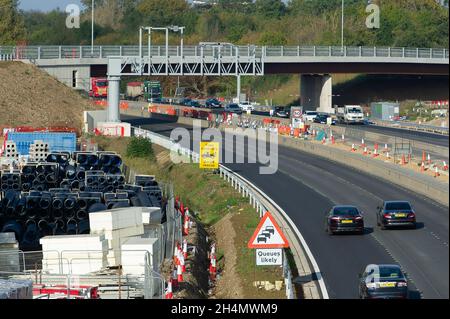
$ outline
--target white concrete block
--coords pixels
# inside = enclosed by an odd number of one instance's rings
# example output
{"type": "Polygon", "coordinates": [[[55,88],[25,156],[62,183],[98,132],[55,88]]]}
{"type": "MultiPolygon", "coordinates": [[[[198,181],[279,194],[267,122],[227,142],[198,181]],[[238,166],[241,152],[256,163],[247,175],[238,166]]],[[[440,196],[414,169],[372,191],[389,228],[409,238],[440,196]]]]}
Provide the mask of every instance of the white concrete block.
{"type": "Polygon", "coordinates": [[[161,223],[161,208],[157,207],[150,207],[146,208],[142,208],[142,223],[146,224],[157,223],[161,223]]]}
{"type": "Polygon", "coordinates": [[[123,208],[111,210],[103,212],[98,212],[89,214],[90,226],[91,232],[96,232],[110,230],[114,230],[131,227],[142,224],[142,212],[141,208],[137,207],[131,207],[129,208],[123,208]]]}

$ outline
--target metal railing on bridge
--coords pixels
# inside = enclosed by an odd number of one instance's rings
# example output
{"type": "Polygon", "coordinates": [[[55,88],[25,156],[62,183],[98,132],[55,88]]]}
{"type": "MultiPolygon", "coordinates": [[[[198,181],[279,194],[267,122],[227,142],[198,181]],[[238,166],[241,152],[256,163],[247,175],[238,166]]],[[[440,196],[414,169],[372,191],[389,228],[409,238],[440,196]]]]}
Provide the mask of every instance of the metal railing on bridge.
{"type": "MultiPolygon", "coordinates": [[[[183,46],[183,57],[210,57],[214,58],[223,57],[266,57],[270,58],[285,57],[361,57],[429,59],[434,59],[438,60],[449,59],[449,50],[442,48],[417,48],[391,47],[317,46],[237,46],[225,45],[220,47],[214,46],[183,46]]],[[[112,56],[133,57],[139,56],[139,46],[104,45],[106,46],[30,46],[24,47],[0,46],[0,60],[21,59],[29,60],[50,59],[105,59],[112,56]]],[[[152,46],[150,57],[166,57],[166,46],[152,46]]],[[[173,57],[181,56],[181,46],[168,46],[168,56],[173,57]]],[[[149,56],[147,47],[143,47],[143,56],[149,56]]]]}

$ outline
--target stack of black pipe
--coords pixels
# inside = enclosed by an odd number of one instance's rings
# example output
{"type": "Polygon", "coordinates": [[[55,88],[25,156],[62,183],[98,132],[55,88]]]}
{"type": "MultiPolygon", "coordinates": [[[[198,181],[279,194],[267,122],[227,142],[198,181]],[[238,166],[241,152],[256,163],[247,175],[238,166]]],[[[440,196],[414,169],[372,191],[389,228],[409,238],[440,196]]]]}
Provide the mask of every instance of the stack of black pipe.
{"type": "Polygon", "coordinates": [[[48,155],[46,162],[28,163],[19,171],[2,171],[0,175],[0,232],[14,232],[22,250],[34,250],[39,249],[39,239],[44,236],[53,235],[76,234],[89,234],[89,214],[110,209],[133,206],[144,207],[161,207],[163,202],[161,189],[153,176],[136,176],[135,184],[125,184],[125,179],[121,172],[122,160],[118,154],[107,152],[88,153],[84,152],[76,152],[72,154],[66,153],[52,153],[48,155]]]}

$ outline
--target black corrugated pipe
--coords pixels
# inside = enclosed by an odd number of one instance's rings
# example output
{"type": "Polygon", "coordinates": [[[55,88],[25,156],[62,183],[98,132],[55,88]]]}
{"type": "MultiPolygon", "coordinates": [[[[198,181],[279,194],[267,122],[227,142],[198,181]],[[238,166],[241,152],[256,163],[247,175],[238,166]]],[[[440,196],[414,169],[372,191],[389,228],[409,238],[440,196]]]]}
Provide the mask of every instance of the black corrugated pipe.
{"type": "Polygon", "coordinates": [[[64,214],[62,210],[57,209],[53,209],[52,212],[52,217],[54,220],[58,220],[63,218],[64,216],[64,214]]]}
{"type": "Polygon", "coordinates": [[[50,209],[38,209],[38,213],[37,215],[42,219],[46,219],[50,217],[50,209]]]}
{"type": "Polygon", "coordinates": [[[85,170],[83,168],[79,167],[77,169],[76,178],[81,181],[84,181],[85,179],[85,170]]]}
{"type": "Polygon", "coordinates": [[[63,200],[65,199],[61,198],[53,198],[52,204],[52,208],[55,210],[61,210],[63,207],[63,200]]]}
{"type": "Polygon", "coordinates": [[[113,202],[112,204],[113,204],[111,208],[111,209],[122,208],[130,207],[129,203],[126,201],[121,201],[117,202],[113,202]]]}
{"type": "Polygon", "coordinates": [[[132,206],[137,207],[142,207],[142,203],[141,203],[139,198],[136,196],[134,196],[130,198],[130,200],[132,204],[132,206]]]}
{"type": "Polygon", "coordinates": [[[98,164],[98,156],[93,154],[92,155],[88,155],[88,165],[90,165],[92,167],[96,167],[98,164]]]}
{"type": "Polygon", "coordinates": [[[102,167],[109,166],[112,164],[112,159],[110,155],[104,154],[102,156],[101,154],[100,161],[100,165],[104,166],[102,167]]]}
{"type": "Polygon", "coordinates": [[[83,165],[87,165],[87,155],[85,154],[78,154],[78,158],[77,159],[79,164],[85,166],[83,165]]]}
{"type": "Polygon", "coordinates": [[[71,189],[79,189],[80,186],[80,182],[77,180],[73,180],[70,185],[71,189]]]}
{"type": "Polygon", "coordinates": [[[83,210],[78,210],[76,214],[77,219],[79,220],[83,220],[88,218],[88,214],[87,211],[83,210]]]}
{"type": "Polygon", "coordinates": [[[42,196],[39,202],[39,207],[44,210],[48,210],[50,207],[52,203],[51,196],[42,196]]]}
{"type": "Polygon", "coordinates": [[[107,210],[107,208],[105,204],[101,203],[95,203],[91,205],[90,204],[88,211],[89,213],[93,213],[107,210]]]}
{"type": "Polygon", "coordinates": [[[26,192],[30,190],[31,186],[31,184],[29,183],[23,183],[22,186],[22,191],[26,192]]]}
{"type": "Polygon", "coordinates": [[[78,198],[77,200],[77,204],[78,208],[82,210],[86,210],[88,206],[88,204],[87,199],[82,198],[78,198]]]}
{"type": "Polygon", "coordinates": [[[137,195],[138,198],[141,203],[142,207],[152,207],[152,202],[148,195],[149,194],[147,194],[143,192],[139,192],[137,195]]]}
{"type": "Polygon", "coordinates": [[[66,178],[71,179],[75,179],[77,175],[77,172],[74,166],[70,165],[69,165],[65,167],[65,174],[66,178]]]}
{"type": "Polygon", "coordinates": [[[28,247],[34,247],[38,245],[39,244],[38,240],[39,238],[38,233],[38,229],[35,221],[30,221],[32,222],[27,221],[26,228],[25,232],[23,236],[22,245],[28,247]]]}
{"type": "Polygon", "coordinates": [[[23,230],[22,226],[17,221],[13,220],[12,220],[5,223],[1,231],[3,233],[10,232],[14,232],[15,234],[16,240],[20,242],[22,240],[23,230]]]}
{"type": "Polygon", "coordinates": [[[26,199],[25,197],[21,197],[18,202],[16,211],[19,216],[22,217],[26,216],[27,212],[26,211],[26,199]]]}
{"type": "Polygon", "coordinates": [[[111,165],[118,167],[120,167],[122,163],[122,159],[118,155],[114,155],[112,156],[111,165]]]}
{"type": "Polygon", "coordinates": [[[66,224],[66,231],[68,235],[75,235],[77,232],[77,223],[75,219],[69,219],[66,224]]]}
{"type": "Polygon", "coordinates": [[[64,220],[60,219],[59,219],[54,222],[54,230],[53,234],[56,235],[64,235],[66,234],[65,229],[65,224],[64,220]]]}
{"type": "Polygon", "coordinates": [[[38,228],[40,232],[41,237],[48,236],[53,234],[53,230],[51,226],[50,225],[47,220],[43,219],[40,219],[38,223],[38,228]]]}
{"type": "Polygon", "coordinates": [[[76,202],[75,198],[72,198],[71,197],[67,198],[64,202],[64,208],[68,210],[73,209],[75,206],[76,202]]]}
{"type": "Polygon", "coordinates": [[[89,234],[90,232],[90,225],[88,220],[86,219],[82,220],[78,223],[78,234],[89,234]]]}
{"type": "Polygon", "coordinates": [[[46,181],[46,175],[42,174],[41,174],[37,175],[37,176],[35,180],[37,180],[39,184],[45,183],[46,181]]]}
{"type": "Polygon", "coordinates": [[[75,212],[72,208],[72,210],[63,210],[64,216],[65,218],[70,219],[74,218],[75,216],[75,212]]]}
{"type": "Polygon", "coordinates": [[[46,175],[46,182],[49,183],[55,183],[57,179],[56,178],[55,174],[53,173],[49,173],[51,174],[46,175]]]}

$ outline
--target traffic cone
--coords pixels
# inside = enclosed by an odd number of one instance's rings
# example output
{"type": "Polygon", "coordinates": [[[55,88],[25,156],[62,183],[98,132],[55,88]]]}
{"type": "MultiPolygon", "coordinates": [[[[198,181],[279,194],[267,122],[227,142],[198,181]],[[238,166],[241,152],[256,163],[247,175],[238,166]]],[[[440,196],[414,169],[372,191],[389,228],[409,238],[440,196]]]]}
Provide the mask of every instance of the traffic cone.
{"type": "Polygon", "coordinates": [[[183,233],[185,236],[189,235],[189,219],[187,218],[184,219],[183,233]]]}
{"type": "Polygon", "coordinates": [[[215,255],[216,249],[216,245],[214,242],[211,246],[211,255],[215,255]]]}
{"type": "Polygon", "coordinates": [[[390,159],[390,155],[388,151],[386,154],[386,158],[389,159],[390,159]]]}
{"type": "Polygon", "coordinates": [[[182,283],[184,281],[183,278],[182,266],[180,265],[178,265],[177,268],[177,279],[178,283],[182,283]]]}
{"type": "Polygon", "coordinates": [[[449,169],[449,168],[446,162],[444,160],[443,163],[443,170],[446,171],[449,169]]]}
{"type": "Polygon", "coordinates": [[[186,238],[183,242],[183,255],[186,260],[188,256],[188,244],[186,238]]]}
{"type": "Polygon", "coordinates": [[[341,139],[343,141],[345,141],[345,137],[344,134],[342,134],[341,139]]]}
{"type": "Polygon", "coordinates": [[[326,140],[325,135],[322,140],[322,144],[325,144],[326,142],[326,140]]]}
{"type": "Polygon", "coordinates": [[[167,284],[167,286],[165,294],[165,299],[173,299],[172,281],[172,279],[170,279],[167,284]]]}
{"type": "Polygon", "coordinates": [[[178,287],[178,282],[177,269],[174,269],[172,273],[172,277],[171,279],[172,283],[172,287],[174,288],[178,287]]]}
{"type": "Polygon", "coordinates": [[[384,152],[388,152],[388,146],[386,143],[384,147],[384,152]]]}
{"type": "Polygon", "coordinates": [[[335,139],[333,135],[332,134],[331,139],[332,144],[335,144],[335,139]]]}
{"type": "Polygon", "coordinates": [[[377,157],[379,155],[378,152],[378,147],[379,149],[378,143],[375,143],[374,148],[374,150],[373,157],[377,157]]]}
{"type": "Polygon", "coordinates": [[[406,161],[405,156],[403,153],[401,161],[401,165],[406,165],[406,161]]]}
{"type": "Polygon", "coordinates": [[[182,269],[182,272],[185,273],[186,271],[186,266],[184,257],[181,253],[180,258],[180,265],[182,269]]]}
{"type": "Polygon", "coordinates": [[[180,204],[180,213],[182,216],[183,218],[184,216],[184,206],[182,202],[180,204]]]}
{"type": "Polygon", "coordinates": [[[435,170],[434,176],[435,178],[439,176],[440,176],[440,174],[437,166],[436,165],[435,170]]]}
{"type": "Polygon", "coordinates": [[[429,153],[427,156],[427,159],[428,165],[431,165],[431,157],[429,153]]]}
{"type": "Polygon", "coordinates": [[[423,172],[425,171],[425,164],[422,160],[421,166],[421,170],[420,168],[421,172],[423,172]]]}
{"type": "Polygon", "coordinates": [[[210,260],[210,264],[209,271],[212,278],[216,278],[215,277],[217,271],[216,264],[216,259],[215,255],[212,255],[210,260]]]}
{"type": "Polygon", "coordinates": [[[361,147],[365,147],[365,142],[363,138],[361,141],[361,147]]]}
{"type": "Polygon", "coordinates": [[[178,247],[178,243],[176,243],[174,250],[174,254],[173,258],[175,266],[176,265],[178,265],[178,253],[179,255],[178,250],[179,252],[178,247]]]}
{"type": "Polygon", "coordinates": [[[367,155],[368,154],[367,147],[364,147],[363,155],[367,155]]]}
{"type": "Polygon", "coordinates": [[[355,144],[352,144],[352,146],[351,151],[354,152],[356,151],[355,146],[355,144]]]}
{"type": "Polygon", "coordinates": [[[426,154],[424,150],[422,153],[422,162],[425,163],[426,159],[426,154]]]}

